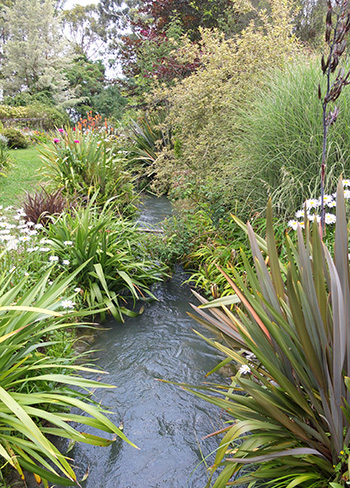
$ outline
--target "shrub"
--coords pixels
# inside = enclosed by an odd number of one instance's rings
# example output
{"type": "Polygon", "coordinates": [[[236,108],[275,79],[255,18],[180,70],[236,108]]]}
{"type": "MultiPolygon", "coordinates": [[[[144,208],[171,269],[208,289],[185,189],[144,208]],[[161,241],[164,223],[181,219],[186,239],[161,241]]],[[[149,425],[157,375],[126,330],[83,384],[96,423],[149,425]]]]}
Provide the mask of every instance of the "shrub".
{"type": "Polygon", "coordinates": [[[66,194],[84,199],[89,198],[98,191],[97,202],[103,206],[109,199],[113,199],[114,206],[120,214],[131,215],[137,210],[135,205],[137,197],[133,192],[132,176],[125,169],[126,163],[122,152],[114,149],[110,144],[105,133],[90,131],[85,133],[79,130],[65,129],[60,129],[52,143],[46,145],[42,144],[39,150],[43,161],[45,174],[58,188],[63,187],[66,194]]]}
{"type": "Polygon", "coordinates": [[[35,128],[39,123],[41,129],[48,130],[53,129],[56,127],[60,127],[69,122],[68,114],[63,111],[61,111],[54,107],[49,106],[42,104],[37,103],[27,106],[18,106],[0,105],[0,121],[3,119],[30,119],[34,118],[43,119],[37,122],[26,121],[20,122],[16,122],[16,124],[25,124],[26,126],[34,124],[35,128]]]}
{"type": "Polygon", "coordinates": [[[349,477],[350,410],[349,406],[350,378],[349,329],[350,281],[348,247],[348,234],[342,181],[337,190],[337,221],[335,235],[334,260],[321,240],[318,225],[314,222],[312,231],[306,226],[305,239],[299,226],[297,247],[287,236],[288,266],[280,262],[275,245],[270,204],[268,210],[266,242],[255,235],[250,226],[246,227],[254,259],[255,271],[243,255],[248,283],[233,269],[233,280],[225,276],[236,294],[207,304],[202,298],[199,322],[224,339],[226,344],[209,341],[229,359],[241,366],[231,385],[209,386],[206,392],[190,388],[195,394],[226,410],[235,420],[224,429],[225,434],[216,455],[211,475],[221,466],[222,470],[213,486],[217,488],[232,485],[231,478],[235,475],[234,485],[248,483],[252,486],[323,488],[329,484],[333,488],[347,486],[349,477]],[[241,469],[248,464],[249,470],[241,469]]]}
{"type": "Polygon", "coordinates": [[[136,315],[128,309],[128,300],[134,302],[139,299],[154,298],[150,290],[151,284],[160,280],[164,274],[164,268],[151,262],[144,247],[142,234],[135,226],[120,219],[116,219],[113,209],[107,206],[101,209],[95,206],[92,200],[85,209],[75,209],[69,214],[63,214],[50,224],[47,235],[58,258],[67,260],[67,272],[73,272],[84,263],[88,263],[79,274],[77,283],[84,293],[84,299],[90,308],[107,307],[116,319],[124,320],[123,315],[136,315]]]}
{"type": "Polygon", "coordinates": [[[18,130],[11,128],[6,128],[8,129],[3,129],[1,132],[2,135],[7,138],[8,142],[8,147],[12,149],[15,148],[19,149],[23,149],[28,147],[28,143],[24,135],[18,130]]]}
{"type": "Polygon", "coordinates": [[[8,148],[8,139],[4,135],[0,134],[0,176],[5,174],[2,172],[9,167],[10,162],[10,158],[8,148]]]}
{"type": "MultiPolygon", "coordinates": [[[[264,84],[263,73],[276,66],[282,66],[300,51],[295,38],[291,35],[293,14],[288,2],[277,0],[270,0],[269,5],[269,15],[264,11],[249,7],[257,17],[241,34],[227,40],[223,33],[202,28],[199,45],[194,45],[188,41],[178,53],[180,57],[200,60],[200,67],[189,76],[173,87],[166,89],[153,90],[152,101],[156,105],[164,101],[169,107],[169,116],[166,123],[173,129],[174,140],[176,144],[172,152],[167,152],[164,159],[159,158],[156,163],[157,184],[165,188],[175,171],[188,170],[193,172],[194,185],[198,185],[209,177],[223,189],[222,198],[234,205],[234,199],[241,191],[239,170],[236,166],[235,156],[237,144],[236,137],[241,129],[237,110],[243,108],[248,110],[254,99],[254,89],[264,84]]],[[[250,4],[245,1],[245,8],[250,4]]]]}

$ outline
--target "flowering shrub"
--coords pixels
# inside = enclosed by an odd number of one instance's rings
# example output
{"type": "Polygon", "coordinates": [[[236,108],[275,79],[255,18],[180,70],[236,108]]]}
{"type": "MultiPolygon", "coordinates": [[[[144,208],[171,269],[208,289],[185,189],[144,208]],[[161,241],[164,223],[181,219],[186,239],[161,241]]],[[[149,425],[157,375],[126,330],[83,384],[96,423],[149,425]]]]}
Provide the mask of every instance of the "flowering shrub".
{"type": "Polygon", "coordinates": [[[123,153],[117,145],[113,143],[105,133],[76,129],[60,128],[52,139],[52,143],[42,144],[39,150],[43,161],[45,174],[58,188],[63,187],[67,195],[77,197],[85,200],[90,198],[93,194],[98,193],[97,203],[102,205],[108,200],[112,198],[118,213],[125,215],[132,215],[136,210],[136,197],[133,192],[133,178],[125,169],[126,164],[123,153]]]}

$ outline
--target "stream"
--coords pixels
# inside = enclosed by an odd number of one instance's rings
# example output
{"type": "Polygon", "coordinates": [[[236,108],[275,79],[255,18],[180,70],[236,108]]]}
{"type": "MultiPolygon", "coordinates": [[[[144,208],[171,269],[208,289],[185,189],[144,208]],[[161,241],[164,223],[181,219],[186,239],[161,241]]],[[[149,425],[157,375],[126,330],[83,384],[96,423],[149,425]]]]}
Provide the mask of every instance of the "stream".
{"type": "MultiPolygon", "coordinates": [[[[110,373],[101,380],[116,385],[116,389],[96,392],[97,398],[115,413],[111,418],[115,423],[124,422],[124,432],[141,450],[136,449],[118,439],[111,447],[99,448],[83,444],[77,445],[71,453],[79,475],[83,476],[89,465],[89,476],[83,484],[83,488],[204,488],[207,481],[206,467],[202,460],[218,447],[217,437],[202,440],[203,437],[222,427],[221,413],[219,409],[176,386],[157,381],[159,379],[196,384],[206,381],[205,374],[219,363],[218,353],[192,331],[193,327],[205,334],[204,329],[187,315],[191,308],[188,302],[196,303],[188,285],[181,285],[187,276],[180,266],[169,281],[160,284],[153,290],[158,300],[147,305],[142,315],[128,320],[123,324],[111,321],[106,324],[106,329],[98,334],[94,347],[98,351],[96,365],[110,373]]],[[[164,198],[147,197],[139,220],[148,226],[156,224],[172,213],[170,203],[164,198]]],[[[208,381],[224,382],[222,375],[213,375],[208,381]]],[[[209,466],[214,460],[212,454],[207,461],[209,466]]]]}

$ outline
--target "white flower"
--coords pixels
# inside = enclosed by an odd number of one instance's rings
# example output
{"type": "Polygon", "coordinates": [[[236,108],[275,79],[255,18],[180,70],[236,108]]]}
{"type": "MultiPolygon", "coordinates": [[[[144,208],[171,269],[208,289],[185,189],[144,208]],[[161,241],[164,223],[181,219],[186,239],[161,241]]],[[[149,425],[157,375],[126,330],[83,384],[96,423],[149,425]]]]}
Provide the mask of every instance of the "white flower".
{"type": "Polygon", "coordinates": [[[308,210],[309,210],[313,208],[318,208],[320,205],[320,200],[318,199],[309,199],[307,200],[306,200],[305,204],[304,204],[308,210]]]}
{"type": "Polygon", "coordinates": [[[336,207],[336,201],[334,200],[331,201],[326,203],[326,204],[329,208],[336,207]]]}
{"type": "Polygon", "coordinates": [[[242,375],[243,374],[250,373],[251,371],[251,370],[248,365],[243,365],[239,368],[238,373],[242,375]]]}
{"type": "Polygon", "coordinates": [[[16,266],[13,266],[9,271],[9,273],[12,273],[16,268],[16,266]]]}
{"type": "Polygon", "coordinates": [[[67,240],[68,241],[64,241],[63,244],[66,246],[72,246],[73,245],[73,241],[67,240]]]}
{"type": "Polygon", "coordinates": [[[53,281],[49,280],[51,281],[48,281],[48,285],[50,286],[53,285],[53,281]]]}
{"type": "Polygon", "coordinates": [[[29,221],[25,224],[29,227],[31,227],[35,225],[34,222],[30,221],[29,221]]]}
{"type": "Polygon", "coordinates": [[[334,214],[326,213],[325,218],[325,223],[328,224],[334,224],[336,221],[336,216],[334,214]]]}
{"type": "Polygon", "coordinates": [[[53,263],[59,261],[59,257],[54,255],[50,256],[49,257],[49,261],[53,263]]]}
{"type": "Polygon", "coordinates": [[[62,300],[61,305],[63,308],[68,309],[73,309],[75,305],[75,303],[71,300],[62,300]]]}
{"type": "Polygon", "coordinates": [[[30,253],[34,252],[40,249],[39,248],[37,245],[36,247],[28,248],[27,247],[27,252],[30,253]]]}
{"type": "Polygon", "coordinates": [[[74,289],[74,292],[79,293],[82,291],[81,288],[77,287],[74,289]]]}
{"type": "Polygon", "coordinates": [[[18,244],[19,241],[16,239],[12,239],[11,241],[10,239],[6,245],[6,249],[9,250],[17,250],[18,244]]]}
{"type": "Polygon", "coordinates": [[[23,242],[28,241],[30,241],[31,237],[30,239],[30,236],[21,236],[20,238],[19,236],[19,241],[23,242]]]}
{"type": "Polygon", "coordinates": [[[349,179],[345,179],[344,181],[343,179],[343,186],[350,186],[350,180],[349,179]]]}
{"type": "Polygon", "coordinates": [[[344,190],[344,197],[345,199],[349,199],[350,197],[350,190],[344,190]]]}
{"type": "Polygon", "coordinates": [[[3,234],[1,235],[10,234],[10,230],[6,229],[2,229],[4,230],[0,230],[0,235],[3,234]]]}
{"type": "Polygon", "coordinates": [[[51,249],[48,247],[40,247],[39,250],[41,252],[49,252],[51,249]]]}
{"type": "Polygon", "coordinates": [[[39,223],[40,224],[35,224],[34,227],[36,229],[42,229],[43,227],[43,225],[39,223]]]}
{"type": "Polygon", "coordinates": [[[304,229],[304,222],[300,222],[295,220],[290,220],[287,225],[290,227],[294,230],[295,230],[299,227],[297,226],[300,225],[302,229],[303,227],[304,229]]]}
{"type": "Polygon", "coordinates": [[[303,209],[299,210],[298,210],[295,215],[295,218],[302,218],[304,217],[304,213],[305,213],[303,209]]]}
{"type": "Polygon", "coordinates": [[[43,238],[41,240],[40,238],[40,243],[44,244],[47,243],[45,244],[50,243],[52,242],[48,239],[44,238],[43,238]]]}
{"type": "Polygon", "coordinates": [[[321,220],[321,217],[319,215],[313,214],[308,214],[307,217],[309,221],[313,221],[316,220],[318,224],[321,220]]]}
{"type": "Polygon", "coordinates": [[[70,261],[66,259],[62,261],[62,264],[66,266],[70,264],[70,261]]]}

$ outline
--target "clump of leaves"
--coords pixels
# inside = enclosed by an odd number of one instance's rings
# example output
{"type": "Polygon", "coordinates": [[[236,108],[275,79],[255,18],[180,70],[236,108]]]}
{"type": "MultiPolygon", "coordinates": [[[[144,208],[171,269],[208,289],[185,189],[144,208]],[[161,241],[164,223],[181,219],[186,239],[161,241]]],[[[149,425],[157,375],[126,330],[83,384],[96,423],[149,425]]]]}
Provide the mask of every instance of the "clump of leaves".
{"type": "Polygon", "coordinates": [[[107,205],[101,209],[91,200],[86,208],[78,208],[69,213],[64,213],[50,224],[47,234],[55,254],[69,263],[66,268],[68,272],[73,272],[84,263],[87,263],[77,278],[77,285],[83,290],[85,302],[92,308],[103,308],[107,307],[116,319],[123,321],[125,315],[136,316],[129,308],[131,299],[131,304],[140,299],[154,298],[150,288],[153,283],[161,280],[164,273],[164,267],[151,261],[143,243],[143,236],[140,230],[136,226],[116,217],[113,208],[107,205]]]}
{"type": "Polygon", "coordinates": [[[46,227],[47,227],[53,216],[59,215],[68,208],[68,203],[66,198],[62,194],[62,188],[54,192],[46,190],[42,185],[39,190],[31,194],[27,191],[24,201],[22,202],[23,210],[26,215],[26,220],[36,223],[39,223],[46,227]]]}
{"type": "Polygon", "coordinates": [[[233,419],[226,428],[211,470],[211,478],[219,468],[223,468],[212,487],[219,488],[247,483],[251,486],[322,488],[329,485],[337,488],[346,486],[349,478],[348,456],[343,454],[350,441],[350,279],[348,251],[348,233],[345,211],[343,185],[340,180],[337,192],[337,219],[333,259],[320,236],[320,230],[314,221],[312,232],[306,225],[305,238],[299,225],[297,246],[286,236],[288,264],[284,265],[279,259],[273,231],[271,204],[268,208],[266,241],[255,235],[250,225],[240,224],[248,234],[254,261],[255,270],[244,255],[247,284],[233,268],[233,279],[224,274],[236,294],[208,303],[203,299],[201,308],[194,307],[201,316],[194,316],[199,322],[225,340],[226,344],[209,340],[211,344],[227,356],[225,362],[234,361],[242,367],[230,385],[212,385],[207,388],[184,386],[198,396],[226,410],[233,419]],[[249,464],[249,471],[241,469],[249,464]]]}
{"type": "Polygon", "coordinates": [[[57,279],[48,287],[49,270],[29,289],[25,289],[25,280],[9,288],[11,281],[11,273],[3,273],[0,277],[0,453],[1,465],[7,463],[19,473],[20,477],[24,480],[24,469],[34,474],[39,485],[42,480],[45,487],[49,483],[62,486],[80,486],[69,459],[59,451],[52,441],[53,436],[70,440],[72,444],[81,442],[93,445],[107,446],[114,442],[116,435],[133,445],[120,430],[106,417],[104,408],[97,404],[89,393],[88,388],[113,388],[111,386],[79,376],[85,372],[90,374],[101,373],[93,368],[75,364],[67,357],[53,357],[48,351],[56,342],[50,339],[54,333],[72,327],[71,318],[80,314],[65,315],[64,302],[61,298],[67,287],[83,268],[79,268],[66,279],[57,279]],[[84,426],[89,426],[104,432],[103,436],[84,432],[84,426]],[[74,413],[69,411],[73,407],[78,410],[74,413]],[[113,434],[109,438],[105,437],[105,433],[113,434]],[[80,425],[79,430],[74,427],[80,425]]]}

